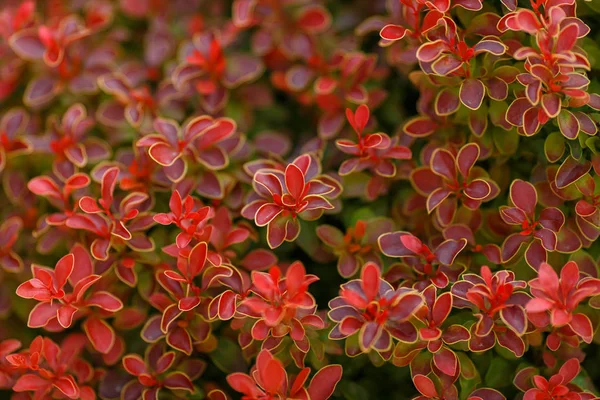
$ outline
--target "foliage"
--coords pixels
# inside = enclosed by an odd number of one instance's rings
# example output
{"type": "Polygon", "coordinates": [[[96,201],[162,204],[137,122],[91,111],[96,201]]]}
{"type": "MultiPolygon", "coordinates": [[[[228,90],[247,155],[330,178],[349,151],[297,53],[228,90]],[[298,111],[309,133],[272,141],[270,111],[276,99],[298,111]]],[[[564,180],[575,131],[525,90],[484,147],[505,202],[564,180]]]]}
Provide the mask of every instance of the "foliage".
{"type": "Polygon", "coordinates": [[[17,400],[78,399],[167,399],[252,400],[305,399],[585,400],[600,399],[600,245],[600,188],[598,47],[600,5],[582,0],[274,0],[4,0],[0,6],[0,321],[0,397],[17,400]]]}

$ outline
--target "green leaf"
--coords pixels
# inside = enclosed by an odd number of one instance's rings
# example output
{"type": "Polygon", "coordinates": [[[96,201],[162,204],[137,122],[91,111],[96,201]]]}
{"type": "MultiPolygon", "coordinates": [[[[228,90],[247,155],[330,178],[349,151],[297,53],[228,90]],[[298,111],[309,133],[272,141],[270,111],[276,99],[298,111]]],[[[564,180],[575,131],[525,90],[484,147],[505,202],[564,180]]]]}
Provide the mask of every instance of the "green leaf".
{"type": "Polygon", "coordinates": [[[373,208],[369,207],[363,207],[354,211],[352,214],[349,222],[350,222],[349,226],[354,226],[358,220],[368,220],[375,217],[376,213],[373,208]]]}
{"type": "Polygon", "coordinates": [[[188,394],[186,398],[189,400],[199,400],[206,399],[206,393],[201,387],[195,386],[194,385],[194,390],[195,390],[193,394],[188,394]]]}
{"type": "MultiPolygon", "coordinates": [[[[506,112],[508,108],[508,104],[504,101],[491,101],[489,108],[490,119],[493,124],[499,126],[505,121],[506,112]]],[[[511,131],[515,131],[514,127],[511,131]]]]}
{"type": "Polygon", "coordinates": [[[494,128],[492,132],[494,142],[495,146],[501,154],[505,156],[509,156],[515,154],[518,148],[520,139],[520,135],[514,129],[509,131],[505,131],[499,128],[494,128]]]}
{"type": "Polygon", "coordinates": [[[240,347],[231,340],[225,338],[219,340],[217,347],[214,351],[210,353],[210,357],[213,363],[222,371],[226,373],[241,372],[246,372],[248,368],[240,347]]]}
{"type": "Polygon", "coordinates": [[[552,163],[556,162],[562,157],[564,153],[566,148],[564,136],[559,132],[552,132],[546,139],[544,145],[544,150],[547,160],[552,163]]]}
{"type": "Polygon", "coordinates": [[[363,172],[357,172],[359,173],[354,173],[342,177],[342,186],[344,187],[343,198],[359,197],[363,197],[365,195],[366,187],[370,177],[367,173],[363,172]]]}
{"type": "Polygon", "coordinates": [[[600,137],[599,139],[597,136],[593,136],[595,137],[590,137],[584,140],[585,147],[589,148],[593,154],[597,154],[598,152],[596,145],[597,146],[598,141],[600,141],[600,137]]]}
{"type": "Polygon", "coordinates": [[[300,234],[296,240],[296,243],[309,255],[321,246],[321,242],[316,233],[316,228],[318,225],[318,223],[314,221],[308,221],[300,220],[301,229],[300,234]]]}
{"type": "Polygon", "coordinates": [[[573,158],[577,160],[580,160],[583,155],[583,150],[579,142],[577,141],[568,141],[567,144],[568,144],[570,149],[570,153],[573,158]]]}
{"type": "Polygon", "coordinates": [[[512,383],[512,374],[507,371],[510,371],[510,366],[509,362],[504,359],[500,357],[495,357],[492,361],[486,373],[485,378],[485,382],[486,386],[493,388],[500,388],[508,385],[512,383]]]}
{"type": "Polygon", "coordinates": [[[460,393],[460,399],[462,400],[466,400],[468,397],[478,385],[481,381],[482,380],[478,377],[477,379],[473,379],[469,380],[465,379],[461,376],[459,379],[460,387],[461,388],[460,393]]]}
{"type": "Polygon", "coordinates": [[[344,381],[341,385],[341,391],[345,399],[350,400],[361,400],[370,398],[368,391],[363,386],[358,383],[354,382],[344,381]]]}
{"type": "Polygon", "coordinates": [[[472,380],[477,379],[480,381],[479,373],[476,367],[467,354],[462,352],[456,352],[459,360],[461,377],[466,380],[472,380]]]}

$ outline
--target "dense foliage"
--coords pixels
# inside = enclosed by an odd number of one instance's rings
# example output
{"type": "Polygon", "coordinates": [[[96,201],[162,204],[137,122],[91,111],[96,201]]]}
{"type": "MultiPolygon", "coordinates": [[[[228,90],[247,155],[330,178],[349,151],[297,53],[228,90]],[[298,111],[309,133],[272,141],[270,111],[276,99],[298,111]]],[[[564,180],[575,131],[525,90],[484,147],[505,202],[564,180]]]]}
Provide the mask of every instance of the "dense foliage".
{"type": "Polygon", "coordinates": [[[311,400],[342,399],[579,400],[600,399],[600,145],[600,85],[600,3],[569,0],[47,0],[3,0],[0,5],[0,361],[0,397],[15,399],[108,399],[311,400]]]}

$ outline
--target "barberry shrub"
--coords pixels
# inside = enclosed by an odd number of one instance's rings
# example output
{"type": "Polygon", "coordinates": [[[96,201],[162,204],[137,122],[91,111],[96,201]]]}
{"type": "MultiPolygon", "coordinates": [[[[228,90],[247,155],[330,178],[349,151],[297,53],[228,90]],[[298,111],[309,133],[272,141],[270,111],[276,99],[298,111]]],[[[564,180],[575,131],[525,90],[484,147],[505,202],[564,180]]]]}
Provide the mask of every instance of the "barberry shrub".
{"type": "Polygon", "coordinates": [[[0,398],[16,400],[93,399],[324,400],[432,399],[445,400],[600,400],[600,149],[598,129],[600,125],[600,2],[583,0],[3,0],[0,7],[0,398]]]}

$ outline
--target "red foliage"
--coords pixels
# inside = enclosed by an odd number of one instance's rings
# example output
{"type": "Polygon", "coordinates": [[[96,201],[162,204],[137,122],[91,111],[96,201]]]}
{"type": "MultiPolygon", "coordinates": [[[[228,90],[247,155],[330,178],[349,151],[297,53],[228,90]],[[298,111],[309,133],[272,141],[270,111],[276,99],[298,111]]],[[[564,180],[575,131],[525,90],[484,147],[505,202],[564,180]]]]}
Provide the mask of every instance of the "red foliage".
{"type": "Polygon", "coordinates": [[[248,218],[253,218],[258,227],[267,226],[267,242],[272,249],[279,246],[285,241],[294,241],[300,233],[300,225],[299,218],[307,220],[314,220],[319,218],[325,210],[330,210],[334,208],[328,199],[336,192],[336,188],[319,178],[320,166],[310,155],[304,155],[297,158],[282,171],[274,169],[261,169],[254,175],[253,184],[256,199],[247,204],[242,211],[242,215],[248,218]]]}
{"type": "Polygon", "coordinates": [[[256,364],[252,371],[252,377],[242,373],[234,373],[227,376],[227,381],[233,389],[243,394],[245,399],[254,400],[269,398],[276,398],[319,399],[326,400],[331,396],[342,375],[342,369],[340,365],[329,365],[319,370],[310,381],[307,388],[305,384],[310,373],[310,368],[305,368],[300,371],[293,381],[290,381],[282,363],[267,350],[263,350],[257,355],[256,364]]]}
{"type": "MultiPolygon", "coordinates": [[[[559,328],[566,326],[576,335],[580,337],[587,343],[591,342],[593,334],[593,327],[589,317],[582,313],[573,314],[575,310],[586,298],[600,294],[600,280],[592,277],[581,277],[576,262],[570,261],[561,268],[560,278],[552,267],[545,262],[540,266],[539,277],[530,281],[531,292],[534,298],[525,305],[530,320],[536,327],[541,328],[548,326],[559,328]]],[[[556,338],[551,335],[547,338],[549,346],[556,349],[556,338]]]]}
{"type": "Polygon", "coordinates": [[[330,339],[342,339],[358,333],[358,349],[346,349],[350,352],[367,352],[374,350],[381,353],[384,358],[390,358],[393,343],[393,339],[409,342],[414,342],[417,336],[417,332],[410,319],[423,303],[422,297],[415,291],[405,287],[395,291],[391,285],[381,278],[379,267],[371,263],[367,263],[362,270],[360,280],[353,280],[341,286],[340,296],[331,300],[329,316],[337,324],[329,334],[330,339]]]}
{"type": "Polygon", "coordinates": [[[595,94],[597,3],[571,0],[445,0],[303,1],[255,0],[212,1],[120,0],[60,1],[5,0],[0,6],[0,179],[0,397],[17,400],[102,399],[240,398],[247,400],[400,398],[454,400],[556,399],[597,400],[600,291],[597,242],[600,237],[600,158],[597,147],[600,95],[595,94]]]}

